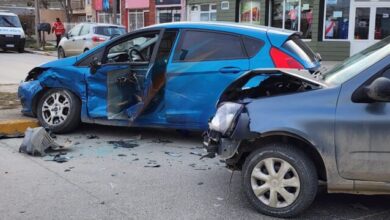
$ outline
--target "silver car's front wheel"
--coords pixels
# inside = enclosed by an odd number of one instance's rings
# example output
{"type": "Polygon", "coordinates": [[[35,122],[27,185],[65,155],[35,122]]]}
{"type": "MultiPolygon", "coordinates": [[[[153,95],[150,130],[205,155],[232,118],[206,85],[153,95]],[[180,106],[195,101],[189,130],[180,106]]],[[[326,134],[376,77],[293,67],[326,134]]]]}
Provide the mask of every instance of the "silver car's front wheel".
{"type": "Polygon", "coordinates": [[[261,202],[268,206],[275,208],[281,208],[286,207],[292,204],[297,198],[299,194],[300,184],[299,176],[294,168],[291,164],[286,161],[282,159],[276,158],[266,158],[258,163],[253,170],[251,176],[251,181],[252,189],[254,193],[261,202]]]}
{"type": "Polygon", "coordinates": [[[80,121],[81,104],[80,99],[71,92],[65,89],[49,89],[40,99],[37,108],[37,116],[42,126],[48,128],[54,132],[61,133],[67,132],[72,130],[77,127],[80,121]]]}
{"type": "Polygon", "coordinates": [[[318,180],[316,167],[311,159],[298,147],[285,143],[270,143],[252,152],[245,160],[242,170],[243,189],[247,197],[253,206],[259,211],[264,214],[282,218],[296,216],[308,208],[314,199],[317,191],[318,180]]]}

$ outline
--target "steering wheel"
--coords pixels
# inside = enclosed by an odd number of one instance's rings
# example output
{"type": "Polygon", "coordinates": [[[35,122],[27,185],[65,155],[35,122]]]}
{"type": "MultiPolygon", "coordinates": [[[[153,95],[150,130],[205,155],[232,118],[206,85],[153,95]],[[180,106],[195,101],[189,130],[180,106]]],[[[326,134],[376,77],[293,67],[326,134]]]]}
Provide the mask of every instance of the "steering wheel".
{"type": "Polygon", "coordinates": [[[130,61],[134,61],[133,59],[133,55],[135,55],[139,57],[140,57],[141,61],[145,61],[146,60],[139,50],[135,49],[136,48],[131,48],[128,53],[129,55],[129,57],[130,61]]]}

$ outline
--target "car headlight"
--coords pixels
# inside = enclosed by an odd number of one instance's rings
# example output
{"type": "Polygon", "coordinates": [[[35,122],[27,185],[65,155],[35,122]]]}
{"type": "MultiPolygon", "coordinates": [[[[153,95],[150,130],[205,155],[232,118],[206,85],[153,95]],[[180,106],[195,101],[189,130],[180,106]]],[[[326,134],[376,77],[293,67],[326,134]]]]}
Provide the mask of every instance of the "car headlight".
{"type": "Polygon", "coordinates": [[[212,130],[218,131],[219,132],[223,135],[225,135],[233,125],[234,122],[237,117],[241,112],[243,108],[243,105],[241,104],[230,102],[226,102],[221,105],[218,109],[215,115],[209,124],[209,128],[212,130]]]}

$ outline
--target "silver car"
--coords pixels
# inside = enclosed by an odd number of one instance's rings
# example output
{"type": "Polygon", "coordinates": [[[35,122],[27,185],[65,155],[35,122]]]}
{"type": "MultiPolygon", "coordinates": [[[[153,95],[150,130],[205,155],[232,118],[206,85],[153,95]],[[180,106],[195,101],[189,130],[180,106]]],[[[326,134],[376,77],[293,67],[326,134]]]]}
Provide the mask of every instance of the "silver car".
{"type": "Polygon", "coordinates": [[[125,27],[123,26],[109,24],[89,23],[80,23],[71,29],[61,40],[59,44],[58,51],[58,58],[64,58],[68,56],[72,56],[77,55],[89,50],[106,41],[112,38],[126,33],[125,27]]]}
{"type": "Polygon", "coordinates": [[[316,195],[319,182],[325,183],[329,193],[382,194],[390,194],[390,36],[378,43],[355,55],[331,70],[312,74],[302,71],[276,69],[256,70],[243,75],[226,89],[219,101],[219,107],[214,117],[209,124],[210,129],[205,137],[205,145],[211,157],[218,153],[230,168],[242,170],[242,183],[244,193],[255,208],[262,213],[277,217],[289,217],[296,216],[309,207],[316,195]]]}

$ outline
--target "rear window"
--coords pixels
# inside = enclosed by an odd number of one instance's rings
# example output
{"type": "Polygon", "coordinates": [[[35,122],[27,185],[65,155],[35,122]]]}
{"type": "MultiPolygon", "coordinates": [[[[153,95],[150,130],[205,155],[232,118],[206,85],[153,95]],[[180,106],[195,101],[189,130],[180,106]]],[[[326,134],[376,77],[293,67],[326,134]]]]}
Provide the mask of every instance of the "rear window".
{"type": "Polygon", "coordinates": [[[112,26],[99,26],[94,28],[94,33],[100,35],[108,36],[119,35],[125,34],[126,32],[125,28],[112,26]]]}
{"type": "Polygon", "coordinates": [[[200,61],[222,60],[239,59],[246,58],[246,56],[241,42],[241,38],[238,36],[222,33],[211,32],[201,31],[185,31],[182,37],[179,45],[175,51],[174,58],[175,61],[187,61],[191,62],[200,61]]]}
{"type": "Polygon", "coordinates": [[[282,47],[296,55],[301,59],[304,61],[309,62],[315,62],[316,60],[316,56],[314,52],[297,36],[295,35],[291,37],[283,44],[283,46],[282,47]]]}
{"type": "Polygon", "coordinates": [[[256,55],[260,50],[263,47],[264,43],[263,41],[258,39],[246,37],[244,37],[243,40],[245,48],[249,57],[252,57],[256,55]]]}
{"type": "Polygon", "coordinates": [[[0,27],[21,27],[21,25],[18,17],[16,16],[0,15],[0,27]]]}

